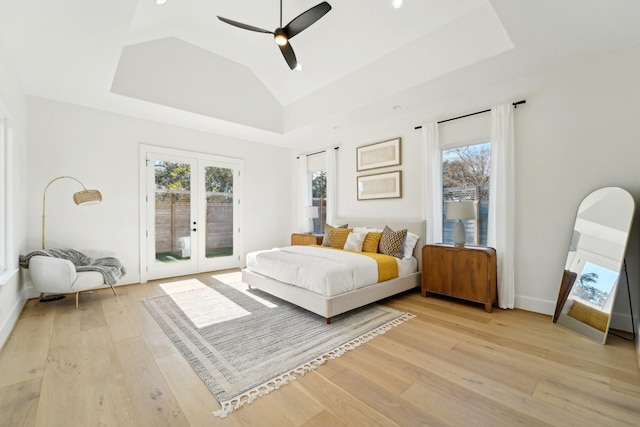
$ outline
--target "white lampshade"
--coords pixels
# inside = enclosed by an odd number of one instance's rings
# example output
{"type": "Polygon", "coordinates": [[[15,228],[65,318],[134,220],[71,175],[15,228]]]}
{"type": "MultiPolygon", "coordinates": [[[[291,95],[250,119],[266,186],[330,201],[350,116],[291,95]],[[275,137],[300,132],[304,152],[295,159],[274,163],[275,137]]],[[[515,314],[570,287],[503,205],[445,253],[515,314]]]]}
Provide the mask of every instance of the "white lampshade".
{"type": "Polygon", "coordinates": [[[475,215],[474,202],[452,201],[454,202],[448,202],[447,206],[446,219],[449,220],[466,220],[475,219],[475,215]]]}
{"type": "Polygon", "coordinates": [[[319,216],[319,208],[316,206],[309,206],[304,208],[304,212],[305,218],[310,219],[318,218],[319,216]]]}
{"type": "Polygon", "coordinates": [[[304,232],[308,233],[312,233],[314,229],[313,219],[319,217],[319,210],[317,206],[307,206],[302,208],[302,212],[304,221],[303,222],[304,232]]]}

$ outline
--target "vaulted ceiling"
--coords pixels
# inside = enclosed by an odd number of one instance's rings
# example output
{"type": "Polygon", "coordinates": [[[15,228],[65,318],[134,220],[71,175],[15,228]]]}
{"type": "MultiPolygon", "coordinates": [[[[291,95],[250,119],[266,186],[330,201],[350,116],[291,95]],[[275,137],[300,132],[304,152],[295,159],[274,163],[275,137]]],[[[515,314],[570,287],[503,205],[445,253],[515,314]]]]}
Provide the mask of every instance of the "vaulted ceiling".
{"type": "MultiPolygon", "coordinates": [[[[444,83],[452,87],[465,80],[480,84],[485,80],[512,77],[532,68],[566,59],[634,46],[640,43],[640,2],[633,0],[602,1],[598,0],[405,0],[402,8],[391,8],[391,0],[328,0],[333,10],[290,41],[303,70],[290,71],[271,35],[243,30],[219,21],[217,15],[273,31],[280,23],[280,3],[276,0],[168,0],[161,6],[153,0],[0,0],[0,62],[14,66],[28,94],[263,142],[290,145],[310,137],[317,130],[332,127],[341,116],[357,113],[372,121],[395,105],[417,105],[433,96],[433,83],[446,76],[456,76],[444,83]]],[[[321,0],[283,0],[283,25],[321,0]]]]}

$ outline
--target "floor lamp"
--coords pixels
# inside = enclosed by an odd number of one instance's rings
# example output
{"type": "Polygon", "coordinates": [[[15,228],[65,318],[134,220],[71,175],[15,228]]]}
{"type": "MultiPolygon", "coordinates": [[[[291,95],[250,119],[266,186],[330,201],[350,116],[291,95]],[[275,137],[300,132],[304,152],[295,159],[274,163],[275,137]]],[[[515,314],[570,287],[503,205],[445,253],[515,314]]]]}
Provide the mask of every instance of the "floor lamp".
{"type": "Polygon", "coordinates": [[[43,196],[42,219],[42,249],[45,249],[45,221],[46,199],[46,194],[49,187],[55,181],[66,178],[74,180],[80,184],[84,189],[73,194],[73,199],[77,206],[84,206],[101,203],[102,199],[102,196],[99,190],[89,190],[76,178],[69,176],[61,176],[56,178],[55,178],[48,183],[44,190],[43,196]]]}
{"type": "MultiPolygon", "coordinates": [[[[45,249],[45,221],[46,199],[46,194],[49,187],[55,181],[66,178],[74,180],[80,184],[84,189],[73,194],[73,199],[77,206],[85,206],[100,203],[102,200],[102,196],[99,190],[89,190],[76,178],[69,176],[60,176],[50,181],[45,188],[43,194],[42,221],[42,249],[45,249]]],[[[41,297],[40,301],[45,302],[58,300],[64,298],[64,295],[49,295],[41,297]]]]}

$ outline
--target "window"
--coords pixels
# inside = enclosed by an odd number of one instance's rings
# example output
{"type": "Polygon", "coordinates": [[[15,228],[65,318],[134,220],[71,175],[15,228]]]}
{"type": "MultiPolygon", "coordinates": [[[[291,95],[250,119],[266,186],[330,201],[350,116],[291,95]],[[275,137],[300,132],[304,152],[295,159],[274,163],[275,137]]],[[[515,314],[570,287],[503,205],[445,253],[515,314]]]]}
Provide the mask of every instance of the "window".
{"type": "Polygon", "coordinates": [[[326,211],[327,201],[326,197],[327,183],[327,173],[324,169],[320,171],[315,171],[311,173],[312,191],[312,206],[318,207],[318,218],[313,218],[313,234],[322,234],[324,231],[326,223],[326,211]]]}
{"type": "Polygon", "coordinates": [[[318,217],[312,219],[313,225],[312,233],[317,234],[323,234],[326,222],[327,212],[327,156],[325,151],[314,153],[306,156],[307,162],[306,168],[307,172],[307,190],[308,204],[310,200],[311,206],[318,208],[318,217]]]}
{"type": "Polygon", "coordinates": [[[442,179],[443,187],[442,192],[443,208],[443,243],[453,243],[455,221],[445,219],[447,202],[454,201],[474,201],[477,219],[464,221],[467,239],[466,244],[487,246],[487,230],[489,199],[490,157],[490,142],[476,144],[442,150],[442,179]]]}

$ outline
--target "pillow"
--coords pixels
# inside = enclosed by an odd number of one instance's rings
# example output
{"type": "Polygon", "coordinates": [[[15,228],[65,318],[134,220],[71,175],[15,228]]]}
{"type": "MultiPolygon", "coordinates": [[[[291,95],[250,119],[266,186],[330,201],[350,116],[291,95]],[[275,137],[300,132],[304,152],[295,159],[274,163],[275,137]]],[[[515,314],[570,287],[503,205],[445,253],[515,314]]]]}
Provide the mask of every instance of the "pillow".
{"type": "Polygon", "coordinates": [[[364,240],[362,247],[362,252],[370,252],[377,253],[379,244],[383,232],[368,232],[364,240]]]}
{"type": "Polygon", "coordinates": [[[391,229],[386,225],[381,236],[379,247],[380,249],[380,253],[389,255],[393,256],[397,258],[402,258],[402,253],[403,243],[407,233],[407,229],[395,231],[391,229]]]}
{"type": "Polygon", "coordinates": [[[352,232],[352,228],[334,228],[331,233],[330,248],[343,249],[345,245],[348,235],[352,232]]]}
{"type": "Polygon", "coordinates": [[[356,232],[354,228],[354,232],[349,233],[344,248],[346,250],[350,250],[357,251],[361,252],[365,238],[367,234],[366,232],[356,232]]]}
{"type": "Polygon", "coordinates": [[[323,239],[322,244],[322,246],[331,246],[331,238],[332,230],[336,228],[347,228],[347,224],[335,227],[328,224],[326,224],[325,227],[323,239]]]}
{"type": "Polygon", "coordinates": [[[404,240],[403,247],[403,258],[410,259],[413,255],[414,248],[418,241],[419,237],[418,235],[407,231],[407,234],[404,240]]]}

